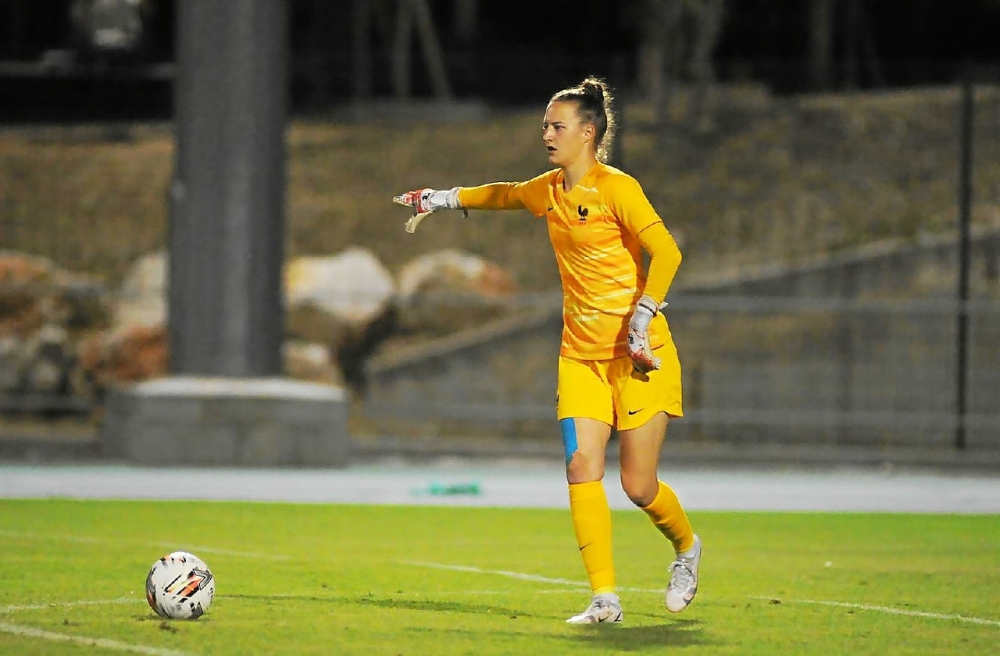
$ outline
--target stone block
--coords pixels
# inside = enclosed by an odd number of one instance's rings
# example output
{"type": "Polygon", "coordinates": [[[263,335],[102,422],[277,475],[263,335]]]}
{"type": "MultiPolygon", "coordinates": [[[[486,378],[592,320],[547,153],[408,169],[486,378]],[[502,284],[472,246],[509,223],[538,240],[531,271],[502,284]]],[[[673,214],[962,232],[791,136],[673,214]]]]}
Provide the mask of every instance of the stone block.
{"type": "Polygon", "coordinates": [[[275,378],[234,378],[172,377],[138,383],[109,394],[101,435],[104,456],[147,465],[300,466],[323,467],[348,465],[352,443],[348,434],[348,396],[344,388],[275,378]]]}

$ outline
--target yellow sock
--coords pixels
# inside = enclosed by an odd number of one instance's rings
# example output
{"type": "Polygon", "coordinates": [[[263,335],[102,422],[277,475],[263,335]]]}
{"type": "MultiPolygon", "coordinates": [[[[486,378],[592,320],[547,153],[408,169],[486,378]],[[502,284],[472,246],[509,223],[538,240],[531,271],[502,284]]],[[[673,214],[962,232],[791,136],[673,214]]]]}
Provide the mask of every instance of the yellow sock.
{"type": "Polygon", "coordinates": [[[612,538],[611,515],[602,481],[595,481],[569,485],[570,508],[576,537],[594,595],[615,592],[615,576],[612,549],[612,538]]]}
{"type": "Polygon", "coordinates": [[[677,552],[682,552],[694,547],[694,535],[691,525],[685,512],[673,490],[660,480],[658,492],[652,503],[643,508],[654,524],[673,545],[677,552]]]}

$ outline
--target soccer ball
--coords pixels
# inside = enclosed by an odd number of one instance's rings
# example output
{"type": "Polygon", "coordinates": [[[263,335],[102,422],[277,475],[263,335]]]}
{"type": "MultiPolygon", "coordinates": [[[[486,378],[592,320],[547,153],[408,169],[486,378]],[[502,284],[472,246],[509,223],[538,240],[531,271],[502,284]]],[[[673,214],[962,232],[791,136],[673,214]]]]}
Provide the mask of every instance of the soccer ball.
{"type": "Polygon", "coordinates": [[[212,604],[215,591],[215,581],[214,576],[204,561],[190,553],[182,551],[178,551],[166,555],[152,564],[146,579],[146,596],[149,606],[161,617],[173,619],[196,619],[205,613],[212,604]]]}

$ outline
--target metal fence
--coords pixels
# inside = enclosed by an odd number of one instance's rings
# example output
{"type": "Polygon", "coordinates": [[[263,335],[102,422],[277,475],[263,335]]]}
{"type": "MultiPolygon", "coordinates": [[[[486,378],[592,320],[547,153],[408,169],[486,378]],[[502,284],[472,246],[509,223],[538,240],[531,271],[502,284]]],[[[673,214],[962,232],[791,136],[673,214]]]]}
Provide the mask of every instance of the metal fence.
{"type": "Polygon", "coordinates": [[[965,303],[941,301],[739,298],[682,298],[674,313],[677,339],[688,347],[686,386],[693,434],[726,435],[728,439],[755,442],[800,442],[822,444],[937,446],[1000,448],[1000,303],[965,303]],[[960,344],[957,334],[959,311],[967,313],[970,327],[968,343],[960,344]],[[962,350],[967,350],[968,360],[962,365],[962,350]]]}
{"type": "MultiPolygon", "coordinates": [[[[686,417],[671,428],[672,440],[709,443],[837,446],[1000,449],[1000,303],[991,302],[907,301],[680,295],[669,306],[669,319],[682,362],[686,417]],[[957,317],[961,309],[969,315],[968,364],[961,386],[957,317]]],[[[556,361],[561,327],[558,309],[524,312],[521,320],[511,319],[501,328],[472,339],[442,340],[424,349],[376,361],[371,369],[366,414],[371,430],[401,435],[501,435],[514,438],[551,437],[555,424],[556,361]]]]}

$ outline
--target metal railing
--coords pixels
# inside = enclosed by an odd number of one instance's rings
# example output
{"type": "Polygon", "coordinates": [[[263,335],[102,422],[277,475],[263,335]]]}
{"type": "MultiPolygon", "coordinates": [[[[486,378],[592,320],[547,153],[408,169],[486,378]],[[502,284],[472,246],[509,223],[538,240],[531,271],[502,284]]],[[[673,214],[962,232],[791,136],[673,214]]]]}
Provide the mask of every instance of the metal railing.
{"type": "MultiPolygon", "coordinates": [[[[1000,302],[978,302],[707,296],[680,296],[669,305],[669,320],[682,362],[686,417],[673,429],[682,439],[743,442],[1000,448],[1000,302]],[[965,347],[971,355],[965,386],[958,385],[956,318],[964,310],[970,326],[965,347]],[[966,433],[965,444],[955,442],[959,429],[966,433]]],[[[379,368],[373,379],[365,413],[374,426],[397,433],[409,431],[448,434],[491,432],[528,437],[533,429],[550,432],[555,418],[554,402],[559,329],[558,308],[552,308],[552,321],[539,321],[478,343],[466,340],[449,349],[447,337],[427,350],[426,358],[415,351],[407,361],[379,368]],[[525,370],[516,382],[503,381],[497,361],[503,359],[525,370]]]]}

